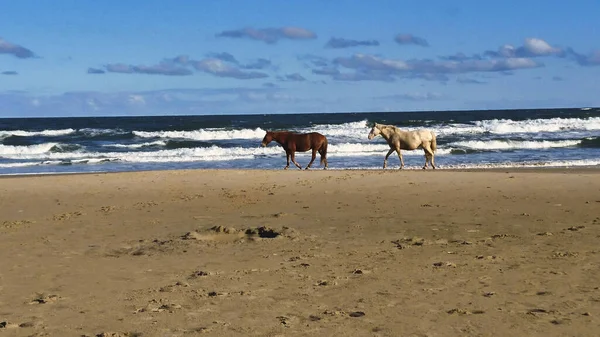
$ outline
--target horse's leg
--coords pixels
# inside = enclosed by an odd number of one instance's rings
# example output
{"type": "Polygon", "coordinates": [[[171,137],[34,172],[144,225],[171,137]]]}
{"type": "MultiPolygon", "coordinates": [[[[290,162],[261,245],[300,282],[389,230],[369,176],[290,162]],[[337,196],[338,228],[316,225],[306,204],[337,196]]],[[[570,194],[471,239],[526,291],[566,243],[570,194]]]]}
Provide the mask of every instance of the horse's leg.
{"type": "Polygon", "coordinates": [[[426,169],[428,166],[428,162],[431,162],[432,168],[435,169],[434,161],[433,159],[434,155],[430,145],[430,143],[424,143],[423,145],[423,149],[425,153],[425,164],[423,168],[424,169],[426,169]]]}
{"type": "Polygon", "coordinates": [[[324,169],[325,171],[328,167],[327,158],[325,157],[326,155],[325,149],[324,151],[322,147],[319,151],[320,157],[321,155],[321,160],[324,165],[324,169]]]}
{"type": "Polygon", "coordinates": [[[300,169],[302,169],[301,165],[298,164],[295,160],[295,152],[291,152],[291,161],[300,169]]]}
{"type": "Polygon", "coordinates": [[[400,164],[400,169],[403,169],[404,165],[403,156],[400,149],[397,150],[401,165],[400,164]]]}
{"type": "Polygon", "coordinates": [[[289,168],[290,162],[290,153],[291,152],[287,151],[286,152],[287,165],[284,168],[284,170],[287,170],[289,168]]]}
{"type": "Polygon", "coordinates": [[[403,169],[404,165],[403,157],[401,151],[401,149],[399,145],[396,145],[396,149],[395,150],[397,151],[400,162],[401,166],[400,164],[400,169],[403,169]]]}
{"type": "Polygon", "coordinates": [[[317,150],[318,149],[314,148],[312,150],[312,156],[311,160],[305,169],[308,170],[314,161],[316,157],[317,150]]]}
{"type": "Polygon", "coordinates": [[[384,161],[383,168],[385,169],[387,166],[387,161],[389,157],[396,149],[392,148],[391,148],[386,155],[384,161]]]}

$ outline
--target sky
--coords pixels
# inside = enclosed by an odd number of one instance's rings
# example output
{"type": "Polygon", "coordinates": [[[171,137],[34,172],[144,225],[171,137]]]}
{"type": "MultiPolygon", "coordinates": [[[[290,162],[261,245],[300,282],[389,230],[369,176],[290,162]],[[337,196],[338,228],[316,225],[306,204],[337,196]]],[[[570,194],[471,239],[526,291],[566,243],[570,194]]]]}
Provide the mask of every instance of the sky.
{"type": "Polygon", "coordinates": [[[0,0],[0,117],[225,114],[455,110],[580,107],[600,106],[600,91],[596,84],[600,77],[600,1],[595,0],[461,1],[395,1],[287,0],[119,1],[64,0],[58,1],[0,0]]]}

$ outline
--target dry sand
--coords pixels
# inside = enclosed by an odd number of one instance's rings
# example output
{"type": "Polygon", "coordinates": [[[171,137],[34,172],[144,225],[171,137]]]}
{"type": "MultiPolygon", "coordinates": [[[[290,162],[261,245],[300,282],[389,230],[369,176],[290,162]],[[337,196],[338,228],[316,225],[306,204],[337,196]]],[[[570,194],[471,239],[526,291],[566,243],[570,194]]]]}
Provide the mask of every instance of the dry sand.
{"type": "Polygon", "coordinates": [[[198,171],[183,171],[0,178],[0,336],[321,336],[599,336],[600,320],[600,170],[532,170],[484,172],[421,171],[198,171]]]}

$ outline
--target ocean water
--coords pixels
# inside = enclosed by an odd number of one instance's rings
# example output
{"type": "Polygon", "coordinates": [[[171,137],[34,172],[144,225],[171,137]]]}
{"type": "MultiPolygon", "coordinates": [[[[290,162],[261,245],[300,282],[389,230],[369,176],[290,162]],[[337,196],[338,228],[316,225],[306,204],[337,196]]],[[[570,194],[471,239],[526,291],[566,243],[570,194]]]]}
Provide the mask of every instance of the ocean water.
{"type": "MultiPolygon", "coordinates": [[[[366,138],[369,132],[368,122],[390,124],[409,130],[428,128],[437,133],[438,147],[435,160],[439,168],[557,167],[600,166],[600,108],[581,109],[466,111],[359,113],[193,116],[78,118],[28,118],[0,119],[0,174],[19,174],[122,171],[219,168],[234,169],[282,169],[285,165],[285,152],[274,142],[264,149],[259,145],[267,130],[289,130],[299,132],[318,131],[329,139],[328,158],[330,169],[381,169],[384,157],[389,147],[380,136],[370,141],[366,138]]],[[[403,151],[406,169],[419,169],[424,163],[423,150],[403,151]]],[[[304,166],[310,161],[309,152],[296,154],[297,161],[304,166]]],[[[389,158],[388,170],[400,167],[396,153],[389,158]]],[[[318,156],[313,168],[318,169],[318,156]]]]}

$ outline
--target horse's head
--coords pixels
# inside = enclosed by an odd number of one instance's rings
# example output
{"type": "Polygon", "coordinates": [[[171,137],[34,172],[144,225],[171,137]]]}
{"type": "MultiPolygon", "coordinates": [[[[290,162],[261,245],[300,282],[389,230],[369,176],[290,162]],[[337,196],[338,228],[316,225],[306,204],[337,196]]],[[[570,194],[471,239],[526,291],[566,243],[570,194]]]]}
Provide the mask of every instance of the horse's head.
{"type": "Polygon", "coordinates": [[[368,135],[368,139],[370,140],[379,135],[381,132],[379,128],[377,123],[374,123],[372,126],[372,127],[369,134],[368,135]]]}
{"type": "Polygon", "coordinates": [[[263,139],[260,146],[265,147],[273,140],[273,132],[269,131],[267,131],[266,134],[263,139]]]}

